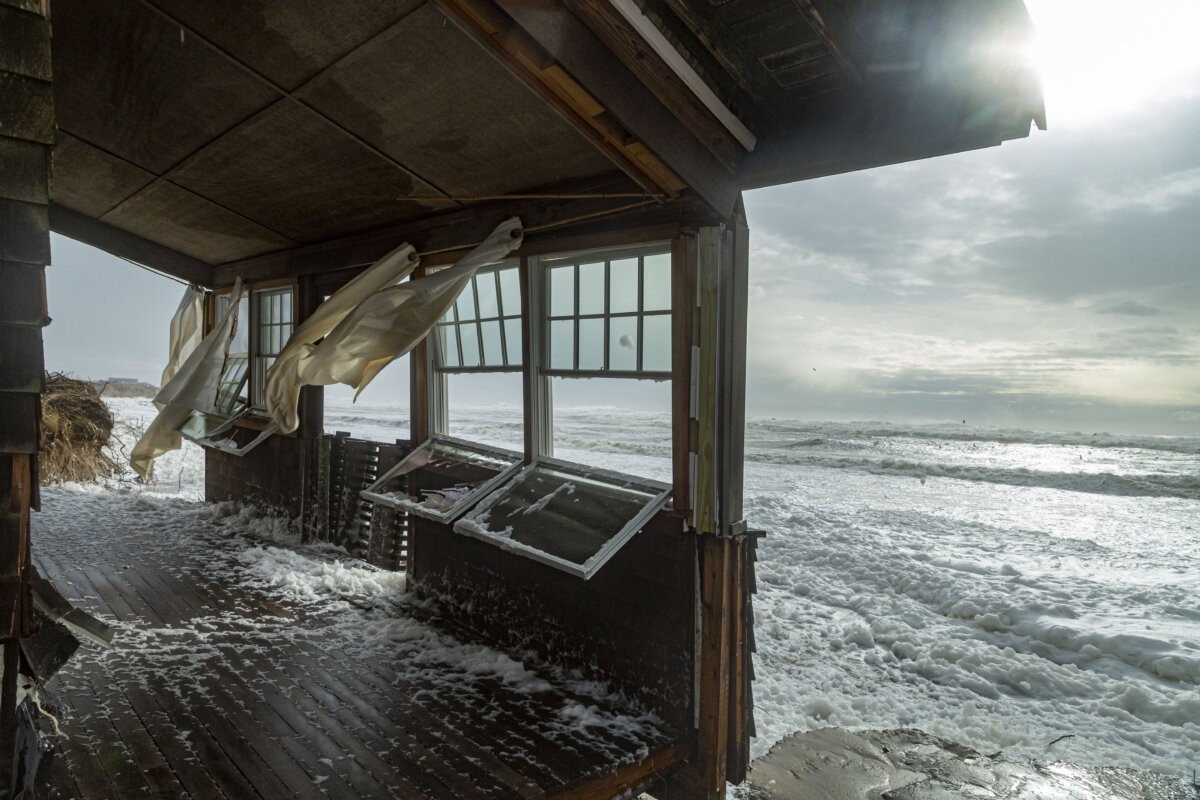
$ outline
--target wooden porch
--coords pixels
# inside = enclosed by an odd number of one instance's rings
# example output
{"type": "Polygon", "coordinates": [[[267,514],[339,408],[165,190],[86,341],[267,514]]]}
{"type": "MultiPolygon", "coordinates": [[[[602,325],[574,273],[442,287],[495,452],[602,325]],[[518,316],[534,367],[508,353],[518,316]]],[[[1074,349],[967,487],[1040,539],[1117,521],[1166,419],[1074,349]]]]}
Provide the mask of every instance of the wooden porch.
{"type": "Polygon", "coordinates": [[[47,769],[53,797],[318,798],[322,797],[481,798],[605,797],[642,784],[680,759],[679,736],[654,718],[559,675],[542,674],[546,684],[502,679],[514,666],[495,651],[461,643],[427,617],[424,622],[350,597],[351,604],[291,602],[274,591],[246,585],[237,565],[252,541],[230,534],[230,523],[206,525],[198,505],[182,511],[190,520],[187,535],[164,531],[163,523],[181,514],[180,501],[99,495],[86,499],[95,514],[78,514],[79,502],[54,502],[35,520],[36,564],[70,599],[120,629],[109,651],[87,644],[47,688],[60,703],[63,738],[47,769]],[[143,525],[121,527],[122,510],[131,504],[142,511],[143,525]],[[366,646],[391,624],[403,629],[380,647],[366,646]],[[490,671],[479,666],[491,658],[506,666],[490,671]],[[621,731],[628,720],[642,735],[631,737],[621,731]],[[581,716],[611,724],[578,725],[581,716]]]}

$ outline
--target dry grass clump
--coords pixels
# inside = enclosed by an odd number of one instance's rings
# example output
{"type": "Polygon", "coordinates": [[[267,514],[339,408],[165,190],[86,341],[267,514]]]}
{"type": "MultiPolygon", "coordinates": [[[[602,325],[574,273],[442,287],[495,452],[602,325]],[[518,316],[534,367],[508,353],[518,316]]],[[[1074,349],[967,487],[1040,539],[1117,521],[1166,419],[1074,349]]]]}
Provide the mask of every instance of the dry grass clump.
{"type": "Polygon", "coordinates": [[[49,374],[42,398],[44,445],[39,457],[39,472],[42,485],[66,482],[92,482],[115,475],[119,467],[105,451],[114,428],[114,418],[94,387],[86,382],[72,379],[60,374],[49,374]]]}

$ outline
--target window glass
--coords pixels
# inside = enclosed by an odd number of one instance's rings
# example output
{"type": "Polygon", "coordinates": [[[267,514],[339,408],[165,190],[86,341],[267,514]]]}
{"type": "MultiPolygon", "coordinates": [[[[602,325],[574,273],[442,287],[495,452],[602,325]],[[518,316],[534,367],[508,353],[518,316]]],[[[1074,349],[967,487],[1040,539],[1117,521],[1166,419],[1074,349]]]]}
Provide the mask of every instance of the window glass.
{"type": "Polygon", "coordinates": [[[480,323],[483,343],[483,359],[485,364],[504,364],[504,352],[502,347],[501,330],[501,325],[498,319],[480,323]]]}
{"type": "Polygon", "coordinates": [[[595,319],[583,319],[579,321],[579,360],[578,369],[583,370],[600,370],[604,368],[604,356],[605,320],[601,318],[595,319]]]}
{"type": "Polygon", "coordinates": [[[442,437],[434,437],[420,446],[361,493],[364,498],[398,508],[403,508],[419,515],[441,521],[454,521],[488,490],[519,468],[523,456],[517,453],[442,437]]]}
{"type": "Polygon", "coordinates": [[[671,258],[669,252],[647,256],[643,260],[643,310],[647,311],[662,310],[671,310],[671,258]]]}
{"type": "Polygon", "coordinates": [[[609,346],[609,368],[616,371],[636,371],[638,367],[638,345],[639,337],[637,327],[638,317],[634,316],[612,317],[610,323],[609,346]]]}
{"type": "Polygon", "coordinates": [[[455,306],[459,320],[472,320],[476,318],[475,298],[472,283],[468,284],[456,300],[455,306]]]}
{"type": "Polygon", "coordinates": [[[550,316],[565,316],[574,314],[574,266],[567,266],[550,269],[550,316]]]}
{"type": "Polygon", "coordinates": [[[519,367],[522,365],[522,327],[520,318],[504,320],[504,329],[507,365],[519,367]]]}
{"type": "Polygon", "coordinates": [[[639,271],[637,258],[616,260],[610,263],[609,276],[610,296],[609,313],[637,312],[638,308],[638,288],[639,271]]]}
{"type": "Polygon", "coordinates": [[[471,322],[458,325],[462,352],[462,367],[476,367],[480,365],[480,349],[478,323],[471,322]]]}
{"type": "Polygon", "coordinates": [[[671,317],[667,315],[648,315],[643,318],[642,350],[643,360],[642,369],[654,372],[669,372],[672,367],[671,361],[672,345],[671,317]]]}
{"type": "Polygon", "coordinates": [[[670,489],[665,485],[546,459],[530,466],[485,498],[477,508],[456,524],[455,530],[477,537],[588,579],[665,504],[670,489]]]}
{"type": "Polygon", "coordinates": [[[605,313],[605,265],[603,261],[596,263],[590,263],[579,265],[579,311],[580,315],[601,314],[605,313]]]}
{"type": "Polygon", "coordinates": [[[486,319],[500,316],[499,299],[496,288],[496,272],[490,272],[476,275],[475,282],[478,301],[479,319],[486,319]]]}
{"type": "Polygon", "coordinates": [[[517,267],[498,270],[496,274],[500,285],[501,299],[505,312],[505,316],[519,315],[521,310],[520,283],[517,267]]]}
{"type": "Polygon", "coordinates": [[[554,369],[566,369],[570,370],[575,368],[574,357],[574,320],[553,320],[550,326],[550,366],[554,369]]]}

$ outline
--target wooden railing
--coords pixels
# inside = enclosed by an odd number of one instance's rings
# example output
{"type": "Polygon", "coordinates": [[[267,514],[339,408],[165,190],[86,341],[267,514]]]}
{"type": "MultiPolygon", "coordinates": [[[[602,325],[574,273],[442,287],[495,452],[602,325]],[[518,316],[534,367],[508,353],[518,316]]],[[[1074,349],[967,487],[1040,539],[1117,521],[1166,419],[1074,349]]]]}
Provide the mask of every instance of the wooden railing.
{"type": "Polygon", "coordinates": [[[320,491],[327,503],[326,526],[322,538],[379,567],[394,570],[402,570],[407,567],[410,520],[406,512],[386,507],[361,498],[359,493],[411,451],[409,442],[399,440],[391,444],[351,438],[349,433],[339,432],[324,437],[322,484],[320,491]]]}

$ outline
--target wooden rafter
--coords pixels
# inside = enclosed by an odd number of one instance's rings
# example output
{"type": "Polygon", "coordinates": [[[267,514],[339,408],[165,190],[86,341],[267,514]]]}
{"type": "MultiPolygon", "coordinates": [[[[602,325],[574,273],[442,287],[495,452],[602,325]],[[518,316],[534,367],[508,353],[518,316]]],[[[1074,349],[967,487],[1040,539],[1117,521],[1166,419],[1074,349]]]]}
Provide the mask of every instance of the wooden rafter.
{"type": "Polygon", "coordinates": [[[829,51],[844,73],[856,84],[861,87],[866,83],[861,72],[847,55],[844,48],[835,37],[823,16],[812,0],[793,0],[793,2],[814,32],[829,51]]]}

